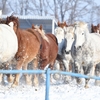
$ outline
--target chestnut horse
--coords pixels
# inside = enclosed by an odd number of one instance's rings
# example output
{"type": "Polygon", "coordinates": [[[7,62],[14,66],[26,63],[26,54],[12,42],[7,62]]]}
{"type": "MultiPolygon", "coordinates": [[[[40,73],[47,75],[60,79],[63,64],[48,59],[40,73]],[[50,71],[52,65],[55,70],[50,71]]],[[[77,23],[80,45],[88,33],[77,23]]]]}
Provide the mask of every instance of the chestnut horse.
{"type": "Polygon", "coordinates": [[[94,26],[92,23],[91,28],[91,33],[99,33],[100,35],[100,24],[94,26]]]}
{"type": "Polygon", "coordinates": [[[58,45],[57,38],[55,37],[56,36],[51,33],[46,33],[45,35],[44,29],[43,31],[42,25],[39,27],[35,27],[37,26],[32,25],[32,29],[33,29],[38,32],[40,33],[41,41],[40,58],[39,56],[40,63],[39,61],[40,65],[39,63],[40,66],[38,67],[41,69],[45,69],[45,68],[49,63],[49,68],[53,69],[54,64],[57,56],[58,50],[58,45]]]}
{"type": "MultiPolygon", "coordinates": [[[[29,63],[34,60],[34,69],[37,69],[38,62],[37,61],[37,57],[40,49],[41,43],[41,38],[40,40],[39,36],[38,32],[37,32],[32,29],[28,29],[31,31],[23,30],[20,28],[19,27],[19,22],[18,17],[10,16],[11,17],[7,17],[6,22],[6,24],[11,25],[9,26],[13,27],[14,30],[17,36],[18,40],[18,50],[15,56],[17,64],[16,62],[16,69],[19,70],[22,68],[22,69],[27,70],[27,67],[28,63],[29,63]]],[[[16,87],[19,83],[19,80],[20,74],[16,74],[15,77],[14,81],[12,85],[12,87],[16,87]]],[[[31,84],[31,78],[27,75],[29,74],[25,74],[25,76],[27,84],[31,84]]],[[[35,81],[34,85],[37,85],[38,84],[37,81],[36,77],[34,75],[34,83],[35,81]]]]}
{"type": "Polygon", "coordinates": [[[57,24],[58,24],[58,27],[65,28],[63,27],[68,27],[68,26],[65,21],[61,23],[60,22],[59,20],[57,24]]]}

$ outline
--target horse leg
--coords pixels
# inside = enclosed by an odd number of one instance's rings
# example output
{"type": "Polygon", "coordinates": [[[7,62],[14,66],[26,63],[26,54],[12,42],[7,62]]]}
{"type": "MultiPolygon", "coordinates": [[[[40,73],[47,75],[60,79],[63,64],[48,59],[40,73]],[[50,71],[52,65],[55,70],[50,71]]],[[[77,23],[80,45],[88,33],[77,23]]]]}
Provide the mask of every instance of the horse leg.
{"type": "MultiPolygon", "coordinates": [[[[32,84],[31,79],[31,74],[29,78],[29,74],[25,73],[24,76],[25,76],[26,84],[31,85],[32,84]]],[[[24,64],[22,68],[23,70],[27,70],[27,65],[29,64],[25,63],[27,64],[24,64]]]]}
{"type": "MultiPolygon", "coordinates": [[[[14,78],[12,75],[13,74],[7,74],[7,81],[11,83],[13,82],[14,78]]],[[[12,62],[8,62],[7,64],[6,62],[6,66],[5,69],[8,70],[12,70],[11,63],[12,62]]]]}
{"type": "MultiPolygon", "coordinates": [[[[60,66],[63,66],[59,63],[62,63],[60,62],[57,60],[56,59],[54,66],[54,70],[63,70],[60,68],[64,68],[60,66]]],[[[55,80],[59,80],[60,78],[60,74],[59,73],[55,73],[54,75],[53,73],[53,77],[55,80]]]]}
{"type": "MultiPolygon", "coordinates": [[[[86,75],[90,75],[90,71],[93,66],[92,65],[94,64],[90,63],[88,67],[83,67],[84,73],[86,75]]],[[[85,88],[89,88],[88,83],[90,79],[85,78],[85,87],[84,85],[85,88]]],[[[94,71],[93,69],[92,73],[94,71]]]]}
{"type": "MultiPolygon", "coordinates": [[[[18,73],[16,74],[15,75],[14,81],[11,87],[15,87],[19,85],[20,74],[18,73]]],[[[17,64],[16,69],[19,70],[22,68],[24,59],[21,60],[21,59],[17,61],[17,64]]]]}
{"type": "MultiPolygon", "coordinates": [[[[80,63],[74,62],[74,69],[75,73],[81,73],[81,66],[78,64],[80,63]]],[[[82,80],[78,77],[76,77],[76,82],[79,84],[83,83],[82,82],[82,80]]]]}
{"type": "MultiPolygon", "coordinates": [[[[96,66],[95,71],[95,75],[98,77],[100,77],[100,64],[99,62],[96,66]]],[[[98,86],[100,85],[100,80],[95,80],[95,85],[98,86]]]]}
{"type": "MultiPolygon", "coordinates": [[[[38,79],[37,74],[33,74],[33,84],[35,87],[39,85],[39,83],[38,79]]],[[[33,61],[33,70],[37,70],[38,68],[38,58],[36,57],[33,61]]]]}
{"type": "MultiPolygon", "coordinates": [[[[66,72],[69,72],[69,60],[64,59],[63,61],[66,68],[66,72]]],[[[67,76],[67,74],[64,78],[64,83],[69,83],[71,79],[71,76],[67,76]]]]}
{"type": "Polygon", "coordinates": [[[0,74],[0,84],[2,82],[3,74],[0,74]]]}
{"type": "MultiPolygon", "coordinates": [[[[42,61],[40,63],[39,68],[42,70],[46,70],[48,68],[49,62],[49,58],[45,58],[47,59],[42,59],[42,61]]],[[[40,74],[39,76],[41,81],[43,82],[45,77],[44,78],[44,74],[40,74]]]]}

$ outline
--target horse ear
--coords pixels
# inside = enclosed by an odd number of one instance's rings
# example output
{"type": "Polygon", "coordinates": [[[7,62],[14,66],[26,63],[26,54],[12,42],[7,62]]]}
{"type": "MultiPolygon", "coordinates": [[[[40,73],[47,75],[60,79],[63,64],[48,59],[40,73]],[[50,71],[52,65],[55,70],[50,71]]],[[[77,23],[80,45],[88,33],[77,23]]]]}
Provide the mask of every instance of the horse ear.
{"type": "Polygon", "coordinates": [[[60,21],[58,21],[57,25],[58,23],[58,27],[60,25],[60,21]]]}
{"type": "Polygon", "coordinates": [[[39,28],[41,31],[43,29],[41,24],[39,28]]]}
{"type": "Polygon", "coordinates": [[[91,24],[91,28],[92,27],[95,25],[91,24]]]}
{"type": "Polygon", "coordinates": [[[66,21],[64,21],[64,26],[68,27],[68,24],[67,26],[66,21]]]}
{"type": "Polygon", "coordinates": [[[98,24],[97,27],[100,28],[100,24],[98,24]]]}
{"type": "Polygon", "coordinates": [[[9,19],[8,15],[6,19],[9,20],[9,19]]]}
{"type": "Polygon", "coordinates": [[[32,29],[35,29],[35,27],[33,23],[32,25],[32,29]]]}

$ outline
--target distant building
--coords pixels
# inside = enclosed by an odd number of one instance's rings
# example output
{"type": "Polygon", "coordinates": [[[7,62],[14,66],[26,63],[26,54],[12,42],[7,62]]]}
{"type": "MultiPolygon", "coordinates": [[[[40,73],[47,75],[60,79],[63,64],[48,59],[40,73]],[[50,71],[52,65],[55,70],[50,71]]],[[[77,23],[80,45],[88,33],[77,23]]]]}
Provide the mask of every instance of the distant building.
{"type": "MultiPolygon", "coordinates": [[[[43,16],[23,16],[19,15],[21,16],[15,15],[16,16],[19,18],[20,26],[20,28],[24,29],[32,27],[32,24],[37,25],[42,25],[44,30],[45,30],[46,33],[54,33],[54,30],[57,25],[57,23],[54,17],[50,16],[51,17],[43,16]]],[[[0,16],[3,18],[1,19],[4,19],[8,16],[5,15],[0,16]]]]}

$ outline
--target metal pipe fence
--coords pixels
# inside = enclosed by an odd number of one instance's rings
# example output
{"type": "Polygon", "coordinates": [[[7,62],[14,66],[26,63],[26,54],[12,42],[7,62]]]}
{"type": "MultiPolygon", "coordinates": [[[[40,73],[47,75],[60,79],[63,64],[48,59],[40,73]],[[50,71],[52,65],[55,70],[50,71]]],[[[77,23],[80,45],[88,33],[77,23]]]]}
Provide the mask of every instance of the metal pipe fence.
{"type": "Polygon", "coordinates": [[[93,76],[89,76],[81,74],[68,72],[60,71],[54,70],[50,70],[50,68],[46,69],[48,70],[0,70],[0,73],[6,74],[4,73],[9,74],[23,73],[34,74],[34,73],[37,74],[42,74],[40,73],[46,74],[46,87],[45,96],[45,100],[49,100],[49,96],[50,82],[50,74],[54,74],[57,73],[61,74],[66,75],[77,77],[84,78],[93,79],[100,80],[100,77],[93,76]]]}

